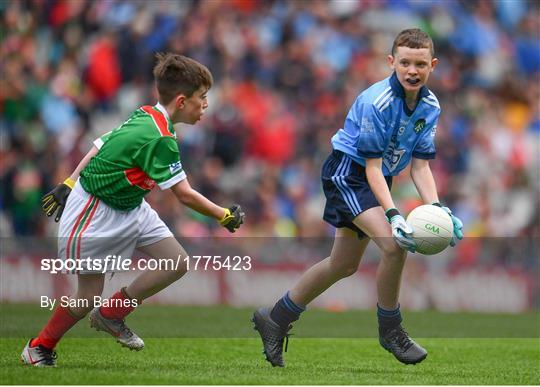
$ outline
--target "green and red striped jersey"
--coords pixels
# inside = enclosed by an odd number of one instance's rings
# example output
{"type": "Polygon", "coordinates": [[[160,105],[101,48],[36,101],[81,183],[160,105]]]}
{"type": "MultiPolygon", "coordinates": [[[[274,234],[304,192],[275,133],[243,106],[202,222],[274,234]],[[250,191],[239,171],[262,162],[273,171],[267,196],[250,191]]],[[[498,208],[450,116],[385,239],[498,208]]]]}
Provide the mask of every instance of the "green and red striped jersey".
{"type": "Polygon", "coordinates": [[[162,189],[167,189],[186,178],[181,164],[175,131],[165,109],[159,103],[155,106],[143,106],[134,112],[124,124],[93,141],[99,150],[80,174],[80,183],[85,190],[97,197],[112,208],[123,211],[132,210],[141,204],[143,197],[151,191],[156,184],[162,189]]]}

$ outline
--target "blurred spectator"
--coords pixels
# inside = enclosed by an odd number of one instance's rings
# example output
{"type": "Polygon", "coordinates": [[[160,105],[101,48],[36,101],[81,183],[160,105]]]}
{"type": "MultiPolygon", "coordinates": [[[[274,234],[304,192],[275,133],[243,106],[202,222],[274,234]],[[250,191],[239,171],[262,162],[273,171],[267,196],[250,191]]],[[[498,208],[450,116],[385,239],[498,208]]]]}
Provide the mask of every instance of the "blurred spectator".
{"type": "Polygon", "coordinates": [[[107,31],[97,39],[90,47],[87,70],[86,83],[90,90],[98,106],[102,106],[108,108],[109,103],[116,94],[121,82],[121,71],[119,67],[119,62],[114,33],[107,31]]]}

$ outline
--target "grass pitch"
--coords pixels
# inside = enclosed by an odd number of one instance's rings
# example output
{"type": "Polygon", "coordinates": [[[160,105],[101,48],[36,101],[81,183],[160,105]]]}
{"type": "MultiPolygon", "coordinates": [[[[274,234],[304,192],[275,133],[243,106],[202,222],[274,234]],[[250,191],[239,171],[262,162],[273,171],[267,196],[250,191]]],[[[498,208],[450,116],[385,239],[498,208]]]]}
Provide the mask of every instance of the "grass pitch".
{"type": "Polygon", "coordinates": [[[30,305],[1,305],[0,310],[0,383],[5,384],[280,384],[477,384],[538,384],[540,380],[540,314],[534,313],[521,315],[445,314],[430,312],[405,313],[406,328],[429,352],[428,359],[415,366],[404,366],[380,347],[374,334],[376,322],[372,312],[332,313],[314,310],[307,313],[293,329],[296,334],[289,342],[289,351],[285,355],[286,369],[273,368],[263,359],[261,342],[249,321],[251,310],[217,307],[179,307],[145,306],[130,317],[130,326],[145,339],[146,347],[142,352],[132,352],[121,347],[110,337],[89,329],[87,321],[82,321],[60,343],[57,349],[59,356],[57,369],[41,369],[23,366],[19,362],[19,355],[27,339],[35,334],[50,313],[30,305]]]}

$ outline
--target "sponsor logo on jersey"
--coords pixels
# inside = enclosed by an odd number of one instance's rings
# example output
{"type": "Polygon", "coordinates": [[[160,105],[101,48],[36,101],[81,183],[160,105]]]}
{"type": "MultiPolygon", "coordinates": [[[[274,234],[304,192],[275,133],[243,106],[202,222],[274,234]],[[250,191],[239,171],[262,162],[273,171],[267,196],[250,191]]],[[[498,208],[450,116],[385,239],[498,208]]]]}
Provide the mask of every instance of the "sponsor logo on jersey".
{"type": "Polygon", "coordinates": [[[368,117],[363,117],[361,122],[360,131],[362,133],[373,133],[375,130],[372,120],[368,117]]]}
{"type": "Polygon", "coordinates": [[[406,153],[405,149],[400,149],[400,144],[398,140],[396,135],[391,137],[391,140],[383,156],[383,164],[388,168],[389,172],[393,172],[397,167],[404,154],[406,153]]]}
{"type": "Polygon", "coordinates": [[[169,165],[170,171],[173,175],[182,170],[182,166],[180,161],[173,163],[169,165]]]}
{"type": "Polygon", "coordinates": [[[124,171],[126,177],[130,184],[138,187],[145,190],[152,190],[156,184],[154,180],[149,177],[146,173],[139,168],[135,167],[124,171]]]}
{"type": "Polygon", "coordinates": [[[414,132],[417,134],[419,134],[425,126],[426,124],[426,120],[424,119],[420,119],[416,121],[414,125],[414,132]]]}

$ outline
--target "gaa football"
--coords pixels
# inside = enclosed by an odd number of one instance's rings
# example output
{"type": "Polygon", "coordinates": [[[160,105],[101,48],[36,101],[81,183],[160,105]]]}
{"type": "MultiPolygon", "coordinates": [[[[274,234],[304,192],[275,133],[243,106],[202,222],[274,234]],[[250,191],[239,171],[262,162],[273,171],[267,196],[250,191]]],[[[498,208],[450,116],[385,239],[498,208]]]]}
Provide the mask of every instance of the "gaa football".
{"type": "Polygon", "coordinates": [[[432,205],[422,205],[417,207],[411,212],[407,218],[407,222],[413,229],[413,238],[417,245],[417,252],[426,255],[431,255],[439,253],[445,249],[450,244],[453,234],[453,224],[450,215],[440,207],[432,205]]]}

